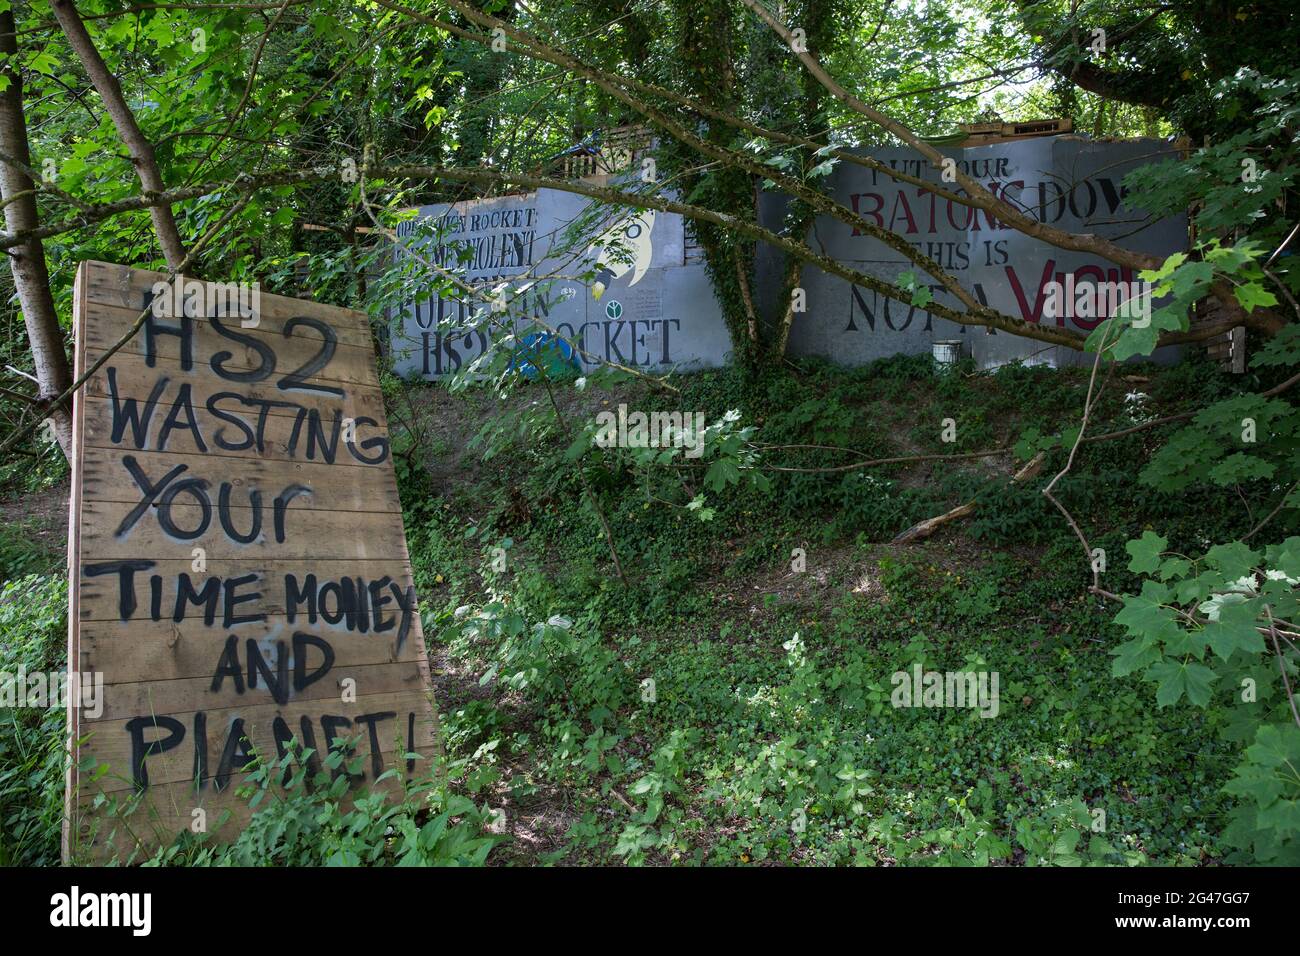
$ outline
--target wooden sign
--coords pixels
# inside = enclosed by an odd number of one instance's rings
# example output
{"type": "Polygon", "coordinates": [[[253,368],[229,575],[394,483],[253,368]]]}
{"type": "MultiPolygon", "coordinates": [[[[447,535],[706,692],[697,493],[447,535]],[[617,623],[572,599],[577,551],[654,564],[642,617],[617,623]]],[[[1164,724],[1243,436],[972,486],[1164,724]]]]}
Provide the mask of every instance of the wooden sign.
{"type": "Polygon", "coordinates": [[[70,536],[70,670],[103,677],[102,701],[69,705],[74,754],[68,780],[64,854],[96,855],[156,845],[201,825],[229,840],[250,812],[234,791],[253,754],[276,758],[295,740],[323,755],[331,745],[362,759],[354,783],[366,785],[391,768],[410,778],[426,773],[437,744],[436,719],[370,332],[363,313],[191,279],[164,285],[166,275],[89,261],[78,269],[74,309],[77,376],[105,354],[147,308],[145,326],[98,369],[75,397],[70,536]],[[92,804],[100,792],[119,805],[134,793],[144,796],[140,809],[124,820],[92,804]],[[219,830],[222,809],[234,814],[219,830]]]}

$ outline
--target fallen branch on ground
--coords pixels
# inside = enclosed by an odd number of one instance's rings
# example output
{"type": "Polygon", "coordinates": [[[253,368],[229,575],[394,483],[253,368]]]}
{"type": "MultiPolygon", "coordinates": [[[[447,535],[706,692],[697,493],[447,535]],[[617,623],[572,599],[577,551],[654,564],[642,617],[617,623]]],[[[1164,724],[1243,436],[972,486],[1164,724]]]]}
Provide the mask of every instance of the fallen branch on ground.
{"type": "MultiPolygon", "coordinates": [[[[908,544],[928,537],[945,524],[967,517],[976,511],[979,499],[973,499],[945,513],[922,521],[912,526],[893,539],[892,544],[908,544]]],[[[1012,477],[1011,484],[1021,483],[1035,477],[1041,469],[1045,456],[1045,452],[1040,452],[1012,477]]]]}

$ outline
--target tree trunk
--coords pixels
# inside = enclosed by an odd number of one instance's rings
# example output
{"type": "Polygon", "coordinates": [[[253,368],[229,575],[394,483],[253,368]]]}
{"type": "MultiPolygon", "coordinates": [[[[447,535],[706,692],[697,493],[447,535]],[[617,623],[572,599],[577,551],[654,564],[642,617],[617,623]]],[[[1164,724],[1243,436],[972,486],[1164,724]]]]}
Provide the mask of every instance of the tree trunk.
{"type": "MultiPolygon", "coordinates": [[[[25,324],[38,382],[40,400],[48,402],[61,394],[71,385],[72,378],[63,338],[51,292],[42,241],[31,239],[9,250],[9,263],[25,324]]],[[[12,10],[6,9],[0,16],[0,50],[9,60],[3,74],[8,78],[8,86],[0,95],[0,142],[5,152],[27,167],[32,167],[23,109],[21,75],[16,66],[17,47],[15,22],[12,10]]],[[[0,196],[4,198],[6,228],[11,233],[35,229],[39,224],[34,182],[27,173],[6,163],[0,163],[0,196]]],[[[49,411],[57,439],[65,455],[71,459],[72,422],[70,409],[63,407],[49,411]]]]}
{"type": "MultiPolygon", "coordinates": [[[[71,46],[101,98],[123,142],[126,146],[144,191],[158,193],[164,192],[166,188],[157,164],[153,147],[139,127],[123,95],[120,85],[101,57],[71,0],[52,0],[53,11],[71,46]]],[[[153,206],[150,211],[153,223],[165,260],[170,268],[177,269],[185,258],[185,251],[170,206],[153,206]]]]}
{"type": "Polygon", "coordinates": [[[783,285],[783,291],[785,304],[778,326],[770,357],[774,363],[779,363],[784,359],[795,314],[794,292],[799,288],[803,269],[803,262],[791,258],[783,285]]]}

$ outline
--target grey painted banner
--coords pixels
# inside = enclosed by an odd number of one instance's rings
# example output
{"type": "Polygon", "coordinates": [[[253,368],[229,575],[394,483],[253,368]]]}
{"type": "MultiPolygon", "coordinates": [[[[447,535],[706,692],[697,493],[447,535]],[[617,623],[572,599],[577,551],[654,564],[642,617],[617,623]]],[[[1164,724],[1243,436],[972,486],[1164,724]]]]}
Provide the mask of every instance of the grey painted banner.
{"type": "MultiPolygon", "coordinates": [[[[551,189],[528,194],[421,208],[418,222],[438,224],[438,239],[419,233],[414,221],[398,231],[414,250],[486,291],[497,282],[509,284],[512,308],[527,313],[577,348],[570,361],[585,370],[607,361],[647,369],[710,367],[726,363],[732,348],[702,263],[685,264],[683,220],[675,215],[614,209],[598,214],[588,198],[551,189]],[[609,252],[612,235],[624,252],[609,252]]],[[[1052,281],[1132,282],[1137,276],[1097,257],[1061,250],[1013,230],[987,214],[854,164],[839,163],[830,185],[833,198],[860,215],[905,237],[988,305],[1014,316],[1088,332],[1099,319],[1049,315],[1045,286],[1052,281]]],[[[946,151],[970,176],[1039,220],[1073,232],[1092,232],[1132,249],[1163,256],[1187,247],[1187,224],[1184,216],[1155,220],[1127,204],[1122,179],[1134,167],[1173,156],[1172,147],[1160,141],[1097,142],[1059,135],[946,151]]],[[[802,276],[808,310],[795,316],[789,351],[855,365],[899,353],[929,353],[934,341],[955,340],[984,368],[1018,360],[1058,364],[1090,360],[1081,353],[1009,334],[959,325],[807,267],[802,276]]],[[[434,379],[453,373],[484,352],[491,334],[462,302],[431,297],[402,304],[391,340],[398,374],[434,379]]],[[[807,239],[812,247],[864,272],[892,281],[917,268],[894,250],[829,216],[822,216],[807,239]]],[[[761,245],[756,293],[761,314],[777,315],[782,255],[761,245]]],[[[900,171],[958,190],[914,151],[893,148],[872,154],[900,171]]],[[[768,228],[778,228],[786,198],[767,193],[760,204],[760,218],[768,228]]],[[[527,347],[526,323],[499,316],[497,328],[511,327],[527,347]]],[[[938,283],[920,273],[938,302],[957,305],[938,283]]]]}
{"type": "MultiPolygon", "coordinates": [[[[981,211],[953,202],[859,165],[840,163],[832,177],[833,198],[870,221],[898,233],[954,276],[988,306],[1030,322],[1044,322],[1086,332],[1098,325],[1098,318],[1047,316],[1045,286],[1052,281],[1133,282],[1137,275],[1097,257],[1062,250],[1016,231],[981,211]]],[[[958,163],[962,171],[1039,221],[1070,231],[1095,233],[1134,250],[1164,256],[1187,248],[1187,224],[1184,216],[1155,220],[1127,204],[1123,177],[1136,166],[1173,156],[1171,146],[1159,141],[1095,142],[1068,135],[941,151],[958,163]]],[[[809,311],[795,317],[789,347],[793,355],[817,355],[850,365],[896,354],[929,352],[934,341],[955,340],[985,368],[1017,359],[1061,365],[1092,360],[1079,352],[996,331],[958,325],[902,303],[895,302],[809,267],[802,273],[809,311]]],[[[949,294],[896,251],[828,216],[822,216],[808,239],[813,247],[861,271],[895,282],[900,273],[911,272],[930,288],[937,302],[960,307],[949,294]]],[[[902,172],[959,190],[941,180],[941,171],[909,149],[878,150],[872,155],[902,172]]],[[[766,221],[779,221],[782,202],[773,196],[763,213],[766,221]]],[[[771,272],[780,268],[777,257],[768,255],[771,272]]],[[[777,294],[771,283],[764,288],[769,296],[777,294]]]]}
{"type": "MultiPolygon", "coordinates": [[[[420,234],[413,220],[398,230],[407,246],[479,287],[506,281],[511,308],[493,327],[503,334],[507,326],[521,338],[520,364],[527,362],[528,323],[510,313],[524,312],[538,320],[531,337],[545,337],[547,328],[573,346],[557,343],[562,352],[585,371],[606,361],[646,369],[720,366],[731,352],[727,332],[702,264],[684,265],[684,230],[681,216],[616,209],[595,217],[590,199],[546,188],[530,194],[420,208],[420,219],[437,223],[437,238],[420,234]],[[618,245],[609,252],[611,235],[618,245]]],[[[471,322],[473,309],[462,302],[434,297],[404,303],[392,339],[395,368],[400,375],[437,378],[454,373],[489,347],[490,328],[471,322]]],[[[480,314],[491,293],[485,291],[480,314]]]]}

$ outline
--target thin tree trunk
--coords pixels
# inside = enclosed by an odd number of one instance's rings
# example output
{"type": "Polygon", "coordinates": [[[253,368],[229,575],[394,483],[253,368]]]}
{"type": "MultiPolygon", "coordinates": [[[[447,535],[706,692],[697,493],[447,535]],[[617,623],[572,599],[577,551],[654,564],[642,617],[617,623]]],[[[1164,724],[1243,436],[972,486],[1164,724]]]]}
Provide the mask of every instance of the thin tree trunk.
{"type": "Polygon", "coordinates": [[[758,321],[755,306],[750,289],[748,273],[742,261],[740,249],[733,247],[733,257],[736,268],[738,286],[744,307],[747,324],[747,331],[750,342],[756,355],[759,350],[759,344],[758,321]]]}
{"type": "MultiPolygon", "coordinates": [[[[101,98],[123,142],[126,146],[144,191],[162,193],[166,188],[157,164],[153,146],[141,131],[123,95],[120,85],[103,60],[71,0],[52,0],[53,10],[67,39],[101,98]]],[[[185,258],[185,251],[170,206],[154,206],[150,211],[155,231],[168,266],[175,270],[185,258]]]]}
{"type": "Polygon", "coordinates": [[[783,286],[786,304],[781,319],[771,357],[774,362],[779,362],[784,358],[788,345],[789,337],[795,314],[794,305],[794,293],[799,287],[799,283],[802,275],[803,263],[796,259],[792,259],[789,266],[783,286]]]}
{"type": "MultiPolygon", "coordinates": [[[[30,239],[9,251],[9,263],[25,324],[38,382],[39,398],[47,403],[61,394],[71,385],[71,373],[55,306],[52,298],[42,241],[30,239]]],[[[9,84],[0,95],[0,140],[6,153],[28,168],[32,166],[23,108],[23,97],[20,71],[16,68],[17,52],[15,19],[10,8],[0,14],[0,50],[9,60],[4,72],[9,84]]],[[[6,226],[10,234],[39,227],[35,184],[27,173],[6,163],[0,163],[0,194],[3,198],[6,226]]],[[[71,458],[72,422],[69,409],[63,407],[50,410],[57,439],[65,455],[71,458]]]]}

